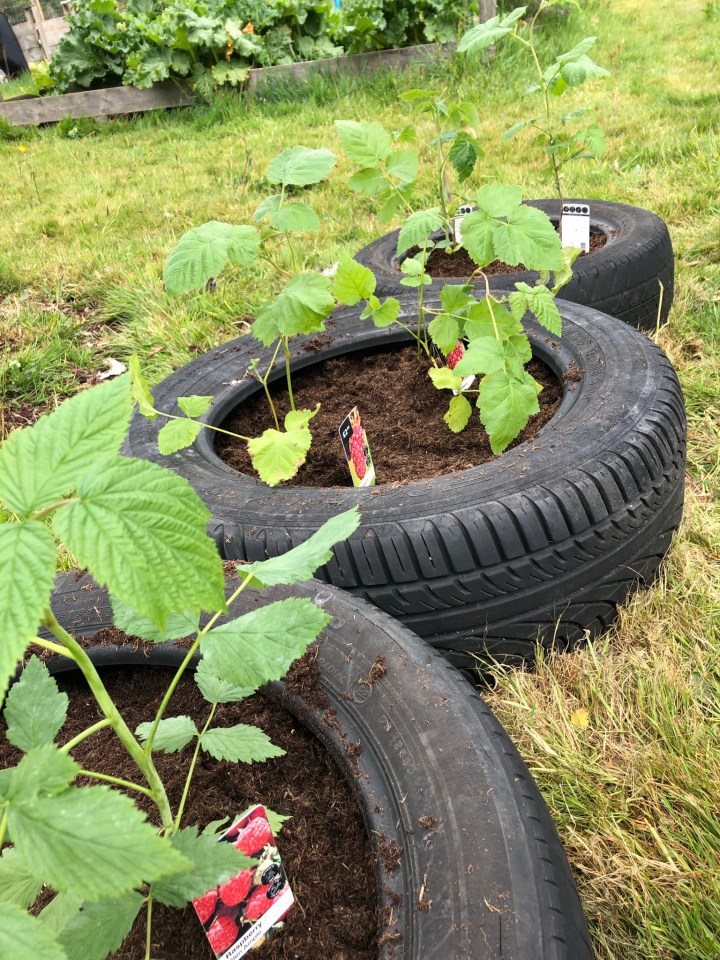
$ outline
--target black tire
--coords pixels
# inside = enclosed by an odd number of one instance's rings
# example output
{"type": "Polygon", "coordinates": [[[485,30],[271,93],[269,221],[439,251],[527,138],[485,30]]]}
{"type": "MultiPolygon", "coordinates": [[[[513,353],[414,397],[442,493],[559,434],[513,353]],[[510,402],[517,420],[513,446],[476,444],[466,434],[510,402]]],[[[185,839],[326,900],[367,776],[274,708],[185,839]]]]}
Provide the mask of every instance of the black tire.
{"type": "MultiPolygon", "coordinates": [[[[322,636],[318,661],[322,684],[341,729],[324,723],[325,712],[310,707],[278,682],[262,690],[293,713],[328,747],[358,797],[377,859],[381,960],[590,960],[592,954],[586,924],[566,857],[548,811],[527,768],[487,705],[447,661],[386,615],[343,592],[314,580],[301,586],[243,594],[231,610],[231,617],[290,594],[310,597],[334,617],[322,636]],[[399,869],[388,869],[380,848],[384,838],[400,845],[399,869]],[[371,686],[366,679],[378,657],[384,658],[385,675],[371,686]],[[346,742],[361,743],[362,753],[350,761],[346,742]],[[425,817],[437,818],[427,827],[418,822],[425,817]],[[432,902],[430,909],[418,909],[418,901],[432,902]]],[[[51,604],[61,624],[77,636],[89,637],[112,621],[106,592],[97,588],[88,577],[60,576],[51,604]]],[[[122,647],[96,647],[94,657],[102,663],[177,663],[178,649],[169,644],[141,649],[132,643],[122,647]]],[[[68,661],[55,661],[61,670],[68,661]]]]}
{"type": "MultiPolygon", "coordinates": [[[[664,221],[650,211],[624,204],[593,200],[587,202],[591,209],[591,225],[605,233],[607,240],[604,247],[575,261],[572,280],[560,291],[562,298],[606,313],[639,329],[652,330],[656,328],[661,300],[660,282],[664,285],[659,320],[664,323],[669,315],[674,293],[674,259],[671,239],[664,221]]],[[[402,286],[397,245],[399,229],[381,237],[358,252],[354,259],[370,268],[377,278],[377,295],[386,296],[406,292],[407,288],[402,286]]],[[[532,270],[490,277],[490,289],[512,288],[515,282],[535,283],[540,275],[532,270]]],[[[557,223],[559,202],[555,200],[532,200],[527,204],[542,210],[557,223]]],[[[445,283],[465,283],[468,277],[438,279],[431,289],[439,289],[445,283]]]]}
{"type": "MultiPolygon", "coordinates": [[[[211,431],[203,431],[193,447],[165,458],[157,453],[158,422],[134,416],[125,452],[162,463],[189,479],[214,516],[209,529],[225,559],[255,560],[281,553],[305,539],[328,518],[359,502],[363,519],[357,533],[335,548],[335,558],[315,575],[378,605],[466,668],[476,664],[472,655],[533,659],[536,639],[545,646],[568,647],[605,629],[628,594],[652,578],[680,520],[684,493],[685,419],[682,394],[673,367],[657,345],[628,326],[589,309],[559,301],[565,331],[557,341],[533,321],[526,324],[535,354],[547,363],[566,384],[560,408],[535,441],[524,443],[492,462],[457,473],[400,486],[383,484],[372,488],[269,488],[252,477],[235,472],[215,456],[211,431]]],[[[217,399],[205,419],[217,425],[259,385],[241,378],[250,360],[260,353],[268,362],[270,355],[248,336],[219,347],[172,374],[153,391],[159,409],[175,413],[177,397],[190,394],[213,395],[217,399]]],[[[410,339],[398,326],[378,330],[359,319],[359,309],[349,308],[335,314],[323,347],[304,348],[308,338],[294,340],[292,367],[296,370],[340,354],[410,339]]],[[[403,301],[401,320],[411,325],[413,297],[403,301]]]]}

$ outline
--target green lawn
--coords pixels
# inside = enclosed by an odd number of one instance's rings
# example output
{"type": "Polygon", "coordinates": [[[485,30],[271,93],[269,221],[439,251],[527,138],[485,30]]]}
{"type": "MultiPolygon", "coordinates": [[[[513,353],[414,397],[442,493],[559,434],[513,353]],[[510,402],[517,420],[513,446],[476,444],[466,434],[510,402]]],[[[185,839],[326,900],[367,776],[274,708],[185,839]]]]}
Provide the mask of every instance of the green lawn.
{"type": "MultiPolygon", "coordinates": [[[[607,156],[567,169],[566,193],[648,206],[668,222],[677,254],[677,292],[670,322],[657,336],[680,373],[688,407],[689,445],[686,517],[658,584],[625,607],[617,627],[607,638],[574,655],[549,658],[535,672],[501,675],[489,699],[532,769],[562,832],[601,960],[707,960],[720,955],[720,508],[720,341],[720,14],[716,0],[590,0],[581,11],[546,25],[544,43],[555,52],[594,32],[599,36],[595,57],[613,76],[576,94],[576,103],[592,105],[609,138],[607,156]]],[[[106,123],[71,121],[40,131],[9,131],[0,125],[0,224],[0,429],[76,391],[113,358],[123,361],[138,351],[153,383],[198,353],[238,334],[244,316],[280,284],[267,264],[229,275],[214,294],[168,299],[160,283],[164,257],[185,230],[210,218],[246,222],[267,190],[262,175],[280,148],[297,144],[340,150],[332,120],[374,118],[397,130],[408,121],[397,94],[410,87],[447,82],[456,94],[475,99],[481,113],[486,155],[471,184],[499,179],[521,183],[527,196],[550,196],[551,188],[540,153],[527,136],[500,142],[499,133],[532,110],[518,98],[532,78],[517,56],[503,49],[489,68],[470,72],[433,66],[429,80],[418,73],[358,80],[321,81],[267,92],[250,107],[235,96],[219,97],[209,106],[106,123]]],[[[332,265],[342,250],[353,251],[381,232],[371,208],[343,185],[353,166],[341,158],[331,177],[308,193],[324,220],[324,233],[310,236],[302,251],[309,266],[332,265]]]]}

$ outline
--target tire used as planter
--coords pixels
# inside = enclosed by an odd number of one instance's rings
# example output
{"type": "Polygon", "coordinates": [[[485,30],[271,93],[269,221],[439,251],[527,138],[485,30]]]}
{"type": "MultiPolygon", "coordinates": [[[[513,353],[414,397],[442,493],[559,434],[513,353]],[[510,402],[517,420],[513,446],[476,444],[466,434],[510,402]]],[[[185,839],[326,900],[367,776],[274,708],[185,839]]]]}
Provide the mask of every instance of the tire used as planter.
{"type": "MultiPolygon", "coordinates": [[[[460,667],[477,666],[474,655],[533,659],[536,641],[562,649],[605,629],[628,594],[652,578],[681,518],[684,491],[685,419],[682,393],[672,365],[656,345],[631,327],[587,308],[558,301],[563,320],[563,336],[555,339],[529,318],[526,327],[534,352],[565,384],[560,407],[535,440],[523,443],[491,462],[428,480],[363,488],[268,487],[253,477],[236,472],[215,456],[212,431],[202,431],[194,446],[165,458],[157,452],[158,422],[134,416],[124,452],[164,464],[188,479],[214,515],[209,527],[224,558],[250,561],[280,554],[309,537],[329,517],[360,503],[362,524],[352,537],[336,546],[333,559],[315,575],[372,602],[442,650],[460,667]]],[[[153,390],[160,410],[177,414],[177,397],[199,393],[217,398],[203,419],[217,425],[260,385],[243,377],[251,360],[260,354],[262,367],[272,355],[249,336],[221,346],[181,368],[153,390]]],[[[298,370],[342,354],[410,340],[410,335],[395,325],[379,330],[360,318],[360,308],[346,308],[332,315],[326,336],[293,339],[292,370],[298,370]]],[[[402,299],[400,320],[408,326],[418,321],[414,297],[402,299]]],[[[382,450],[373,450],[376,469],[382,479],[382,450]]],[[[431,294],[427,305],[440,305],[431,294]]]]}
{"type": "MultiPolygon", "coordinates": [[[[386,615],[349,595],[315,580],[297,587],[243,593],[229,613],[234,617],[286,595],[310,597],[334,618],[321,636],[318,659],[321,685],[338,722],[327,724],[325,711],[310,706],[280,682],[267,685],[262,692],[295,715],[327,747],[357,794],[377,861],[380,934],[378,960],[588,960],[592,955],[585,921],[562,846],[547,809],[526,766],[486,704],[447,661],[386,615]],[[397,844],[397,866],[386,860],[388,846],[397,844]],[[359,743],[362,749],[349,758],[347,743],[359,743]]],[[[113,621],[106,591],[97,588],[88,576],[61,575],[51,602],[57,619],[74,636],[90,637],[113,621]]],[[[156,663],[173,666],[186,651],[165,643],[146,650],[130,644],[92,648],[97,664],[156,663]]],[[[54,661],[56,670],[67,668],[67,660],[54,661]]]]}
{"type": "MultiPolygon", "coordinates": [[[[620,203],[586,200],[591,209],[591,227],[605,233],[606,243],[601,248],[576,260],[573,266],[573,277],[559,292],[563,299],[590,307],[619,319],[639,329],[654,330],[658,322],[666,322],[672,304],[674,289],[674,259],[671,239],[664,220],[644,209],[620,203]],[[661,294],[660,281],[663,286],[661,310],[661,294]]],[[[400,263],[404,257],[397,254],[398,229],[381,237],[358,252],[354,259],[372,270],[377,280],[377,296],[397,295],[408,289],[401,285],[400,263]]],[[[535,270],[489,276],[491,290],[512,288],[516,282],[535,283],[540,275],[535,270]]],[[[543,210],[557,225],[559,218],[559,200],[527,200],[528,205],[543,210]]],[[[468,277],[438,278],[430,289],[439,289],[446,283],[465,283],[468,277]]],[[[440,239],[441,233],[432,238],[440,239]]]]}

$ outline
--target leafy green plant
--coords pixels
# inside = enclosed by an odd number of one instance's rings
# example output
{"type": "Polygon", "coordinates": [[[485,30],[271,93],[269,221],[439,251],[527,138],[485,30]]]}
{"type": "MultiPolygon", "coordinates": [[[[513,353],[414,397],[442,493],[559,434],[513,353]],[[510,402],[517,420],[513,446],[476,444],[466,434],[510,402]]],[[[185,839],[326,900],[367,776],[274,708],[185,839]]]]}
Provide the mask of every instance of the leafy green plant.
{"type": "Polygon", "coordinates": [[[506,15],[498,15],[469,29],[458,42],[458,53],[474,53],[484,50],[504,38],[526,51],[531,60],[538,80],[525,91],[524,96],[540,93],[543,112],[513,124],[502,136],[507,140],[526,127],[536,131],[538,140],[544,147],[558,198],[562,205],[563,193],[561,175],[563,167],[571,160],[601,156],[605,150],[605,136],[599,125],[595,123],[571,131],[573,123],[586,115],[586,108],[575,109],[556,115],[554,102],[568,91],[581,86],[589,79],[609,76],[609,72],[595,63],[588,55],[596,41],[596,37],[586,37],[570,50],[556,56],[552,62],[545,66],[540,62],[535,32],[539,17],[547,11],[572,5],[578,7],[577,0],[539,0],[527,25],[523,20],[527,10],[526,6],[518,7],[506,15]]]}
{"type": "Polygon", "coordinates": [[[360,521],[356,509],[338,515],[291,553],[239,569],[241,583],[226,603],[222,563],[204,525],[210,514],[185,480],[153,463],[123,457],[119,453],[132,412],[131,379],[126,375],[78,394],[28,429],[13,432],[0,448],[0,501],[10,519],[0,523],[0,561],[5,576],[0,601],[0,700],[6,694],[16,667],[31,645],[74,662],[85,678],[103,719],[62,743],[67,701],[39,659],[31,656],[19,681],[8,691],[4,709],[8,740],[25,754],[15,767],[0,772],[0,845],[10,842],[0,861],[0,953],[56,960],[102,960],[121,945],[142,908],[147,910],[146,960],[150,960],[152,903],[180,906],[230,878],[250,862],[231,845],[217,844],[214,832],[181,825],[185,802],[200,751],[232,761],[253,762],[281,753],[263,732],[244,724],[224,729],[220,739],[211,724],[220,704],[243,699],[269,680],[281,677],[331,619],[308,599],[289,598],[220,624],[219,617],[243,590],[304,581],[329,558],[332,545],[352,532],[360,521]],[[85,650],[60,624],[49,606],[60,543],[111,593],[115,625],[152,643],[195,635],[154,716],[132,732],[85,650]],[[111,728],[139,769],[135,782],[80,767],[71,754],[77,745],[104,728],[111,728]],[[208,718],[201,732],[186,716],[166,717],[173,692],[197,651],[203,654],[195,679],[208,705],[208,718]],[[174,752],[193,743],[180,805],[173,809],[153,759],[157,751],[174,752]],[[45,884],[57,895],[36,917],[27,913],[45,884]],[[156,823],[149,823],[129,793],[152,799],[156,823]],[[79,787],[73,783],[80,775],[99,784],[79,787]],[[41,624],[54,639],[37,636],[41,624]],[[211,614],[201,629],[201,611],[211,614]]]}
{"type": "Polygon", "coordinates": [[[472,16],[477,13],[478,3],[465,0],[421,0],[414,2],[407,0],[344,0],[329,13],[331,35],[351,53],[357,53],[372,49],[380,49],[435,42],[444,43],[456,40],[458,33],[458,26],[469,21],[472,16]]]}

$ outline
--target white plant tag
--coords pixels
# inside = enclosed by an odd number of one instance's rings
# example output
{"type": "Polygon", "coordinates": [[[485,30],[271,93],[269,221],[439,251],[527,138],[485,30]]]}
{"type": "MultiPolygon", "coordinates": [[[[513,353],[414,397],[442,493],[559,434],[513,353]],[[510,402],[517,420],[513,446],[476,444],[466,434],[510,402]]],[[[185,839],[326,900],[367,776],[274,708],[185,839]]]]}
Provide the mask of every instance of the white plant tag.
{"type": "Polygon", "coordinates": [[[461,225],[463,220],[466,215],[472,212],[472,206],[468,205],[461,205],[459,208],[459,215],[453,218],[452,219],[455,242],[461,246],[462,242],[461,225]]]}
{"type": "Polygon", "coordinates": [[[579,248],[582,252],[589,253],[590,245],[590,209],[587,203],[569,201],[563,204],[561,222],[561,238],[562,246],[579,248]]]}

